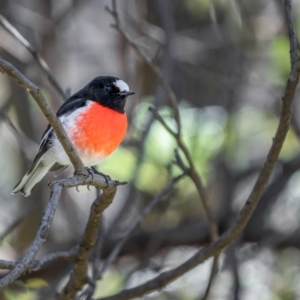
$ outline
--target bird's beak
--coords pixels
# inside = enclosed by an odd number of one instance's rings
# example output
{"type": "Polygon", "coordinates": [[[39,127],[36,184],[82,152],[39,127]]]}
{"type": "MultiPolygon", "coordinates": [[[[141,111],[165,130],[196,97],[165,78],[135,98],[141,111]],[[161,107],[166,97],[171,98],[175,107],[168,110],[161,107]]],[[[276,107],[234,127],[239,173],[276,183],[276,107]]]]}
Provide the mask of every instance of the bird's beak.
{"type": "Polygon", "coordinates": [[[129,91],[123,91],[118,93],[120,94],[118,95],[125,96],[127,96],[125,97],[135,94],[135,92],[129,91]]]}

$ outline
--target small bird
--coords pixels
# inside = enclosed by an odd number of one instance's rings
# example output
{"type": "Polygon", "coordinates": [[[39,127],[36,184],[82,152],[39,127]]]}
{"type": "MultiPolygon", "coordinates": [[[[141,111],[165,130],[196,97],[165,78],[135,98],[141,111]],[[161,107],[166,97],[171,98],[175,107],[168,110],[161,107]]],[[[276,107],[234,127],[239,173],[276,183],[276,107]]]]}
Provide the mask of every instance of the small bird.
{"type": "MultiPolygon", "coordinates": [[[[58,110],[57,115],[61,122],[68,136],[78,152],[83,162],[86,167],[91,167],[96,165],[114,151],[119,145],[125,136],[127,128],[127,117],[124,109],[127,97],[134,94],[129,88],[128,84],[118,78],[110,76],[100,76],[95,78],[84,87],[68,99],[58,110]]],[[[45,176],[47,172],[53,172],[60,173],[66,169],[71,163],[68,157],[60,143],[53,129],[49,124],[42,137],[38,152],[29,170],[19,183],[13,189],[12,194],[20,192],[26,197],[30,195],[32,190],[41,179],[45,176]]]]}

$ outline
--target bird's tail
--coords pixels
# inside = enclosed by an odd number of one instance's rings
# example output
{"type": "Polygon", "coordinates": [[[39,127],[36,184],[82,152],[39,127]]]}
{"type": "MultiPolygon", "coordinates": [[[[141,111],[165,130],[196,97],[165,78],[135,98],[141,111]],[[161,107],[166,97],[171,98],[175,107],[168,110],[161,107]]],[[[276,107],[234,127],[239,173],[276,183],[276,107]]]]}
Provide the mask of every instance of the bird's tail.
{"type": "Polygon", "coordinates": [[[42,179],[51,168],[53,166],[54,162],[50,162],[46,160],[42,159],[44,155],[37,155],[30,169],[21,180],[14,188],[12,192],[12,194],[14,194],[20,192],[26,197],[30,195],[32,190],[33,190],[37,183],[41,181],[42,179]]]}

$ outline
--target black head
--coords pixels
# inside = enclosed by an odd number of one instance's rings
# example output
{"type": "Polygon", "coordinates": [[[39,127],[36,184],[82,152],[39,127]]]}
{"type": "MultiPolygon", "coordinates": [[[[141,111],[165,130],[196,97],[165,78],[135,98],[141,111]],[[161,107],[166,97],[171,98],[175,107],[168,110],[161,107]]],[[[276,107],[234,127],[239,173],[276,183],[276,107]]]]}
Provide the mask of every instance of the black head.
{"type": "Polygon", "coordinates": [[[121,113],[125,112],[124,108],[126,103],[126,97],[135,93],[129,90],[129,86],[122,80],[118,78],[110,76],[100,76],[95,78],[90,82],[82,89],[73,96],[79,97],[88,100],[96,101],[104,106],[108,107],[117,111],[121,113]]]}

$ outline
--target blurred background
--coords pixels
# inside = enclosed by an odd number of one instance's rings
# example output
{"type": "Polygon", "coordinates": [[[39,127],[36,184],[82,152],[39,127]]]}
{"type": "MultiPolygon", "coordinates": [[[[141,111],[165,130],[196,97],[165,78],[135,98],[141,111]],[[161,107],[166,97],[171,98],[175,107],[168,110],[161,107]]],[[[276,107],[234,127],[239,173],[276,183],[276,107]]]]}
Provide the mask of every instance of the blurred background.
{"type": "MultiPolygon", "coordinates": [[[[191,153],[194,163],[206,186],[211,210],[222,234],[234,223],[251,189],[268,151],[277,126],[283,92],[290,68],[288,40],[282,0],[237,0],[117,0],[123,27],[159,67],[178,97],[183,129],[183,138],[191,153]]],[[[138,57],[122,37],[109,25],[113,23],[111,15],[105,9],[105,5],[111,5],[110,1],[87,0],[0,0],[0,11],[42,55],[65,92],[71,95],[97,75],[112,75],[124,79],[136,94],[128,100],[126,108],[130,122],[128,133],[122,145],[97,168],[115,179],[129,181],[128,185],[119,188],[113,203],[105,213],[104,226],[105,238],[101,258],[106,258],[118,239],[138,215],[141,210],[180,170],[173,163],[176,143],[163,127],[153,119],[147,107],[155,105],[171,126],[174,122],[166,96],[152,72],[138,57]]],[[[291,300],[300,298],[300,209],[299,92],[294,103],[292,125],[271,181],[240,240],[222,254],[219,272],[212,286],[209,299],[254,299],[291,300]]],[[[39,142],[47,123],[36,103],[18,86],[6,76],[0,75],[0,222],[0,234],[10,229],[0,245],[0,259],[13,260],[20,259],[33,240],[49,197],[47,182],[53,179],[52,173],[44,179],[29,198],[10,194],[13,187],[28,169],[37,151],[39,142]]],[[[162,199],[123,248],[117,260],[98,283],[94,298],[105,296],[136,285],[178,265],[210,241],[208,228],[198,194],[191,180],[186,178],[177,184],[171,195],[162,199]]],[[[54,251],[67,250],[78,243],[83,232],[96,191],[80,187],[78,192],[74,189],[65,190],[59,203],[49,237],[39,252],[37,258],[54,251]]],[[[42,270],[23,275],[17,282],[5,290],[0,299],[54,299],[56,291],[63,287],[72,265],[62,260],[45,266],[42,270]]],[[[49,81],[32,56],[20,43],[0,26],[0,56],[13,64],[41,89],[44,95],[56,111],[64,100],[49,81]]],[[[212,261],[208,260],[159,292],[148,295],[143,299],[198,299],[205,291],[212,261]]],[[[294,0],[293,4],[296,32],[300,33],[300,2],[294,0]]],[[[71,168],[61,176],[71,176],[71,168]]]]}

